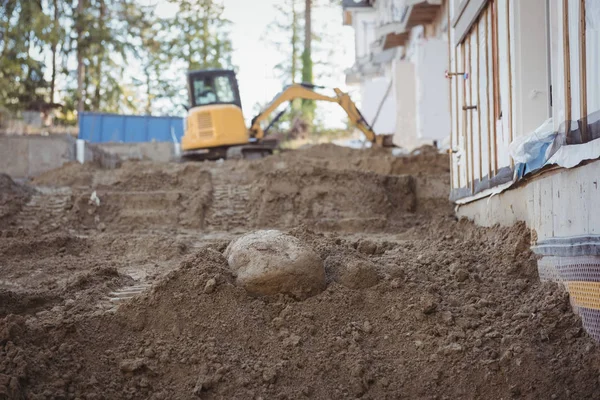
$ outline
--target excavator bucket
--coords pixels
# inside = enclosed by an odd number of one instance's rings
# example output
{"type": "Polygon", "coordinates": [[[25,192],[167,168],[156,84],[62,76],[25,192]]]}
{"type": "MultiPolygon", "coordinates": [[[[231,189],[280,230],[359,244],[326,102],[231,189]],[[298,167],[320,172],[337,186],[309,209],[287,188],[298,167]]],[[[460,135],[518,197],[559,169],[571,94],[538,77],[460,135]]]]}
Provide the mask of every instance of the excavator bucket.
{"type": "Polygon", "coordinates": [[[396,147],[394,143],[393,142],[393,135],[391,134],[385,134],[387,135],[380,134],[382,135],[377,135],[375,144],[380,147],[385,147],[387,148],[392,147],[396,147]]]}

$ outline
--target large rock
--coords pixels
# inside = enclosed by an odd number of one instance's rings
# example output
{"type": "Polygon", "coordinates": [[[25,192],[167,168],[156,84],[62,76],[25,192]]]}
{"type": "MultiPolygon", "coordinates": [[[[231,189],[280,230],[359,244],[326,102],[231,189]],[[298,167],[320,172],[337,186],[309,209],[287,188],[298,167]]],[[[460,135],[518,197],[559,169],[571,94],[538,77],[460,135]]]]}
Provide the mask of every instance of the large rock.
{"type": "Polygon", "coordinates": [[[236,283],[244,288],[250,293],[256,295],[274,295],[280,293],[290,295],[298,299],[304,299],[323,291],[326,285],[323,264],[318,255],[311,249],[305,246],[296,238],[276,230],[262,230],[246,234],[231,243],[224,252],[230,268],[237,274],[236,283]]]}

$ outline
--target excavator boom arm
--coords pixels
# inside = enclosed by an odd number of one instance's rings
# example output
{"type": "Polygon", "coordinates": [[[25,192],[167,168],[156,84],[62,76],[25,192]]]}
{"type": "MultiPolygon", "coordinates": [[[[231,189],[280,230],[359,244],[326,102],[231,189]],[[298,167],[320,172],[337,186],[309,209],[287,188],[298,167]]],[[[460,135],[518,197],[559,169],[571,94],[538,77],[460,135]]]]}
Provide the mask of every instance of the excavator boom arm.
{"type": "Polygon", "coordinates": [[[252,124],[250,128],[251,135],[257,139],[261,139],[266,135],[260,124],[265,121],[272,112],[278,108],[282,103],[299,98],[303,99],[314,100],[338,103],[344,110],[347,114],[351,123],[355,125],[367,138],[367,139],[375,144],[377,137],[372,128],[364,118],[348,94],[343,92],[337,88],[334,89],[335,97],[326,96],[316,92],[313,88],[307,85],[298,84],[294,84],[287,87],[273,99],[271,103],[259,114],[252,120],[252,124]]]}

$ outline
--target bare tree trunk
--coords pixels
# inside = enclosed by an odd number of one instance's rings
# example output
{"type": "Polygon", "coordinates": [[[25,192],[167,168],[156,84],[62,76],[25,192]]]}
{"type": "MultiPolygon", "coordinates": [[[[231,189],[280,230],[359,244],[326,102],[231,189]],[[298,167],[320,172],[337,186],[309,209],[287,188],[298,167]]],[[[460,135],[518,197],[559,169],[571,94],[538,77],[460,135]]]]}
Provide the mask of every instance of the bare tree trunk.
{"type": "Polygon", "coordinates": [[[291,0],[292,14],[292,30],[291,45],[292,49],[291,70],[291,76],[292,84],[296,83],[297,76],[298,58],[298,22],[298,13],[296,9],[296,0],[291,0]]]}
{"type": "Polygon", "coordinates": [[[92,111],[100,111],[101,99],[101,92],[102,70],[102,57],[98,55],[97,59],[96,71],[96,85],[94,94],[93,103],[92,107],[93,107],[92,111]]]}
{"type": "Polygon", "coordinates": [[[83,113],[85,101],[84,94],[84,85],[85,69],[82,44],[83,40],[83,23],[82,19],[85,7],[85,0],[79,0],[77,7],[76,34],[77,32],[77,109],[78,113],[83,113]]]}
{"type": "Polygon", "coordinates": [[[151,115],[152,113],[152,99],[151,80],[151,76],[150,69],[148,66],[144,71],[146,79],[146,104],[145,111],[147,115],[151,115]]]}
{"type": "Polygon", "coordinates": [[[208,68],[208,61],[210,49],[210,36],[209,27],[211,15],[211,2],[209,1],[204,4],[204,10],[203,25],[202,30],[203,28],[202,38],[203,42],[202,51],[202,58],[203,68],[208,68]]]}
{"type": "Polygon", "coordinates": [[[54,27],[54,35],[51,46],[52,58],[52,68],[50,88],[50,102],[53,103],[55,102],[55,92],[56,72],[57,68],[56,64],[57,52],[58,36],[57,32],[59,21],[58,0],[53,0],[54,14],[54,21],[53,19],[54,27]]]}
{"type": "MultiPolygon", "coordinates": [[[[304,47],[305,57],[309,60],[311,60],[312,44],[312,0],[305,0],[305,30],[304,47]]],[[[303,69],[304,69],[303,73],[308,75],[309,69],[312,80],[312,64],[308,70],[306,60],[304,60],[303,69]]],[[[313,83],[312,82],[307,83],[313,83]]]]}
{"type": "MultiPolygon", "coordinates": [[[[100,111],[101,99],[102,68],[103,58],[103,51],[98,51],[98,54],[96,58],[97,62],[96,69],[96,84],[93,102],[93,111],[100,111]]],[[[106,6],[104,0],[102,0],[100,2],[99,24],[99,28],[102,33],[104,26],[104,21],[106,14],[106,6]]]]}

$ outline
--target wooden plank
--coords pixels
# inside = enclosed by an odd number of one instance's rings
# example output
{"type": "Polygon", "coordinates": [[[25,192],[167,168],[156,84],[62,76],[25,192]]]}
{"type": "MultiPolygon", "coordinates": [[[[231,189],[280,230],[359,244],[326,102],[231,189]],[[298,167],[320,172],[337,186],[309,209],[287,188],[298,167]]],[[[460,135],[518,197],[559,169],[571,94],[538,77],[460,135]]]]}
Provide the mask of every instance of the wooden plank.
{"type": "MultiPolygon", "coordinates": [[[[460,120],[459,93],[459,80],[453,80],[455,89],[456,109],[456,140],[457,146],[460,150],[460,143],[459,139],[460,129],[460,123],[459,125],[460,120]]],[[[461,172],[461,166],[457,161],[458,188],[462,187],[461,184],[462,177],[461,172]]],[[[458,71],[458,47],[455,47],[454,52],[455,56],[454,61],[455,71],[458,71]]]]}
{"type": "MultiPolygon", "coordinates": [[[[453,123],[452,122],[453,115],[452,114],[453,107],[452,104],[452,86],[453,79],[448,79],[449,87],[449,96],[450,124],[451,129],[450,136],[450,149],[449,153],[450,173],[450,181],[451,185],[450,188],[453,189],[454,187],[454,178],[453,157],[454,159],[453,150],[454,147],[453,142],[453,138],[454,136],[452,130],[453,123]]],[[[451,48],[451,40],[450,17],[450,0],[446,0],[447,11],[448,35],[448,64],[447,71],[449,72],[452,70],[451,65],[452,65],[451,48]]]]}
{"type": "MultiPolygon", "coordinates": [[[[471,179],[470,181],[471,193],[474,194],[474,187],[475,175],[474,160],[475,156],[474,151],[473,124],[473,111],[469,109],[469,130],[470,156],[470,174],[471,179]]],[[[472,46],[473,30],[469,35],[468,57],[469,65],[468,71],[469,73],[469,106],[472,105],[473,100],[472,81],[471,73],[473,69],[472,66],[472,46]]]]}
{"type": "Polygon", "coordinates": [[[491,26],[489,22],[491,14],[490,12],[490,8],[488,7],[485,12],[485,55],[486,77],[486,94],[487,112],[486,116],[487,126],[488,155],[488,179],[492,179],[492,164],[493,150],[491,141],[492,137],[491,129],[490,116],[493,115],[490,100],[490,71],[489,48],[489,30],[491,26]]]}
{"type": "Polygon", "coordinates": [[[492,9],[492,66],[494,102],[494,108],[492,128],[493,130],[494,158],[494,175],[496,175],[499,169],[498,162],[497,126],[497,122],[499,118],[501,110],[499,75],[500,74],[499,63],[498,34],[498,23],[497,0],[492,0],[491,11],[492,9]]]}
{"type": "Polygon", "coordinates": [[[386,50],[395,47],[404,46],[409,37],[409,33],[403,33],[399,34],[393,33],[387,34],[384,41],[383,50],[386,50]]]}
{"type": "MultiPolygon", "coordinates": [[[[465,173],[466,179],[465,186],[469,186],[469,171],[470,173],[469,162],[470,159],[469,154],[469,145],[467,137],[467,110],[465,109],[466,105],[466,88],[467,84],[466,80],[463,80],[463,93],[462,100],[463,106],[462,117],[462,121],[463,141],[465,149],[465,173]]],[[[468,45],[468,37],[462,44],[461,48],[462,52],[462,67],[463,71],[466,71],[466,49],[468,45]]]]}
{"type": "Polygon", "coordinates": [[[489,0],[470,0],[466,3],[467,5],[461,14],[454,19],[453,24],[455,31],[455,39],[460,42],[464,41],[470,32],[473,26],[483,11],[489,0]]]}
{"type": "MultiPolygon", "coordinates": [[[[513,139],[513,99],[512,76],[512,68],[511,45],[511,39],[510,16],[510,6],[511,0],[506,0],[506,7],[507,49],[508,68],[509,100],[509,110],[508,114],[509,130],[509,142],[512,143],[513,139]]],[[[514,166],[514,160],[510,156],[510,167],[513,168],[514,166]]]]}
{"type": "Polygon", "coordinates": [[[477,93],[477,110],[478,128],[478,132],[479,140],[478,138],[479,156],[478,158],[479,162],[479,176],[480,182],[483,178],[482,141],[481,118],[481,110],[480,87],[481,83],[480,70],[480,38],[479,32],[481,19],[479,20],[475,26],[476,38],[476,44],[477,52],[476,50],[477,74],[477,83],[476,87],[477,93]]]}
{"type": "Polygon", "coordinates": [[[563,0],[563,50],[564,72],[565,98],[565,133],[567,137],[570,135],[571,121],[571,101],[570,54],[568,11],[568,0],[563,0]]]}
{"type": "Polygon", "coordinates": [[[581,115],[580,117],[582,122],[582,141],[587,142],[591,139],[588,135],[588,122],[587,99],[587,64],[586,31],[586,0],[580,0],[580,8],[579,25],[580,29],[579,33],[580,41],[579,39],[580,47],[579,52],[580,58],[579,62],[580,68],[580,93],[581,115]]]}

